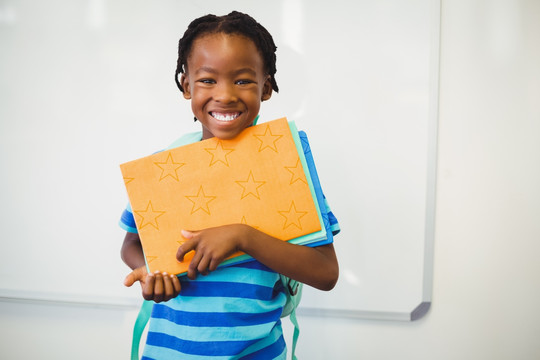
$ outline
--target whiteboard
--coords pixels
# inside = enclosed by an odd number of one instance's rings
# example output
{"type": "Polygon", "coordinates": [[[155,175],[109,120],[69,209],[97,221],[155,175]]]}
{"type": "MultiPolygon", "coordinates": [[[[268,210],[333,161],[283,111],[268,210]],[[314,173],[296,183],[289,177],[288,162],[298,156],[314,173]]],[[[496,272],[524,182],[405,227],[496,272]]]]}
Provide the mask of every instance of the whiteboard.
{"type": "Polygon", "coordinates": [[[236,9],[251,14],[271,32],[278,47],[277,81],[281,91],[262,105],[260,122],[286,116],[308,133],[323,188],[343,231],[334,239],[341,270],[340,280],[334,291],[324,293],[305,287],[300,313],[317,315],[410,320],[422,316],[431,303],[431,286],[436,156],[439,26],[439,0],[301,1],[224,1],[56,0],[45,2],[14,1],[0,3],[0,141],[1,194],[0,223],[2,230],[3,259],[0,263],[0,299],[92,304],[106,306],[136,306],[140,299],[138,286],[127,290],[121,284],[128,270],[119,257],[124,232],[116,225],[127,198],[118,164],[158,151],[183,133],[199,130],[192,120],[189,102],[183,99],[174,82],[177,40],[193,18],[209,13],[224,14],[236,9]]]}

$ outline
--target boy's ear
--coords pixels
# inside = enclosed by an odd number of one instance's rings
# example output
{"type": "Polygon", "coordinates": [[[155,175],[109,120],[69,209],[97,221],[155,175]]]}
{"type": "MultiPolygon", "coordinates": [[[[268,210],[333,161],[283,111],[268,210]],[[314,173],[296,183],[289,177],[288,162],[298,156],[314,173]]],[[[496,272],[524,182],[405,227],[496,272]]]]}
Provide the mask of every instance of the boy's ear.
{"type": "Polygon", "coordinates": [[[190,98],[191,100],[191,94],[190,83],[188,77],[186,74],[182,74],[181,76],[180,83],[183,89],[184,89],[183,94],[184,98],[189,100],[190,98]]]}
{"type": "Polygon", "coordinates": [[[263,86],[262,96],[261,97],[261,101],[265,101],[270,99],[272,94],[272,86],[270,80],[270,76],[268,76],[263,86]]]}

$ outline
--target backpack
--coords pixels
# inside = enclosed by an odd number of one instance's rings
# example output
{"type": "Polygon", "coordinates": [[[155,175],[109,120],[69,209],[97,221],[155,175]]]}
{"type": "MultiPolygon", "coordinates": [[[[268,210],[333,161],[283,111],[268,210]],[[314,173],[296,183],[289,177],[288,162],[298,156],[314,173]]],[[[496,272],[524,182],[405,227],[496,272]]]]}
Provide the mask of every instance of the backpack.
{"type": "MultiPolygon", "coordinates": [[[[295,353],[297,342],[299,335],[299,325],[296,316],[296,309],[301,299],[303,284],[297,281],[280,274],[280,278],[285,290],[285,292],[287,299],[282,311],[281,318],[289,316],[290,320],[294,327],[292,345],[291,350],[292,360],[297,360],[295,353]]],[[[139,360],[139,350],[141,338],[145,328],[150,318],[153,306],[153,301],[144,300],[135,323],[133,331],[131,354],[131,360],[139,360]]]]}

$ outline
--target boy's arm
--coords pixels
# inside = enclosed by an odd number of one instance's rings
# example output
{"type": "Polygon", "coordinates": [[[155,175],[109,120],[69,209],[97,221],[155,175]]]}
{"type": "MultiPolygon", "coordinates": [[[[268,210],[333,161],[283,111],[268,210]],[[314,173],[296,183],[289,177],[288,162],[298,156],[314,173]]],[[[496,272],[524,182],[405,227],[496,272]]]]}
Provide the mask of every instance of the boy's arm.
{"type": "Polygon", "coordinates": [[[284,275],[303,283],[325,291],[331,290],[337,282],[339,274],[339,267],[333,244],[330,244],[317,247],[312,247],[292,244],[275,238],[255,229],[251,228],[251,236],[245,239],[244,247],[244,251],[267,266],[284,275]]]}
{"type": "Polygon", "coordinates": [[[147,273],[143,251],[138,234],[127,232],[121,250],[121,256],[123,261],[133,270],[124,280],[124,284],[129,287],[133,285],[136,281],[140,281],[143,298],[147,300],[152,300],[158,303],[163,301],[167,301],[175,297],[179,294],[181,288],[179,280],[176,276],[158,272],[151,274],[147,273]]]}
{"type": "Polygon", "coordinates": [[[337,258],[332,244],[312,248],[307,246],[295,245],[275,238],[247,225],[239,224],[233,224],[192,232],[184,231],[183,236],[188,240],[178,249],[177,258],[181,262],[185,254],[192,250],[196,250],[188,270],[188,277],[194,278],[197,272],[204,274],[215,269],[225,259],[237,251],[242,251],[279,273],[306,284],[322,290],[331,290],[336,284],[339,274],[339,268],[337,258]]]}
{"type": "Polygon", "coordinates": [[[127,232],[123,242],[121,250],[121,257],[125,264],[129,266],[131,269],[135,269],[145,265],[145,261],[139,235],[135,233],[127,232]]]}

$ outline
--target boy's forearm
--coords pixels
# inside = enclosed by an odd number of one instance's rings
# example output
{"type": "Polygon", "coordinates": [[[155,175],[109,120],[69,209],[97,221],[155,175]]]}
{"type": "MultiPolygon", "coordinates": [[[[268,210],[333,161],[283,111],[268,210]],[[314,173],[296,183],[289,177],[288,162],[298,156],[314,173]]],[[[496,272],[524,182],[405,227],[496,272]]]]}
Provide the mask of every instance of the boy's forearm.
{"type": "Polygon", "coordinates": [[[127,232],[121,249],[121,257],[125,264],[129,266],[132,270],[145,265],[144,255],[138,234],[131,233],[127,232]]]}
{"type": "Polygon", "coordinates": [[[241,245],[241,250],[277,272],[306,284],[322,290],[331,290],[336,284],[339,274],[339,268],[336,255],[332,244],[325,245],[318,247],[311,247],[291,244],[275,238],[253,228],[249,227],[241,245]]]}

